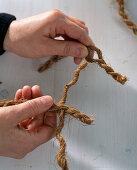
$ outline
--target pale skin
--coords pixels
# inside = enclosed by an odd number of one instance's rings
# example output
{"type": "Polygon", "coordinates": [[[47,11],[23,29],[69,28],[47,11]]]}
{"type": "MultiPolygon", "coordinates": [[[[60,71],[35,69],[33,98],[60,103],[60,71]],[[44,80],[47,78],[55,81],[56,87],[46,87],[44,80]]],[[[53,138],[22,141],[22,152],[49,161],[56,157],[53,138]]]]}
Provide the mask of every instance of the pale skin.
{"type": "Polygon", "coordinates": [[[42,95],[41,91],[39,86],[36,85],[31,88],[30,86],[25,86],[21,89],[20,89],[16,92],[15,99],[25,98],[26,99],[33,99],[17,106],[13,106],[5,107],[0,109],[0,155],[3,156],[19,159],[23,158],[25,155],[33,150],[38,146],[48,141],[55,136],[56,124],[56,113],[46,112],[51,106],[53,102],[52,98],[49,96],[45,96],[41,97],[42,95]]]}
{"type": "MultiPolygon", "coordinates": [[[[72,56],[74,57],[74,63],[79,64],[88,54],[86,46],[94,45],[88,34],[88,29],[83,21],[79,19],[71,17],[66,15],[60,11],[56,10],[52,10],[42,14],[20,20],[13,21],[10,25],[8,31],[4,40],[4,49],[7,51],[12,52],[20,56],[30,58],[38,58],[55,55],[72,56]],[[63,36],[64,40],[56,40],[55,38],[59,36],[63,36]]],[[[31,88],[30,86],[26,86],[18,90],[15,95],[15,99],[21,99],[19,98],[30,99],[26,102],[18,105],[0,108],[0,156],[12,157],[13,158],[20,159],[40,145],[48,141],[55,136],[56,126],[56,113],[46,112],[53,105],[53,100],[51,96],[42,96],[42,94],[39,86],[36,85],[31,88]]],[[[93,56],[93,52],[90,53],[91,59],[93,56]]]]}

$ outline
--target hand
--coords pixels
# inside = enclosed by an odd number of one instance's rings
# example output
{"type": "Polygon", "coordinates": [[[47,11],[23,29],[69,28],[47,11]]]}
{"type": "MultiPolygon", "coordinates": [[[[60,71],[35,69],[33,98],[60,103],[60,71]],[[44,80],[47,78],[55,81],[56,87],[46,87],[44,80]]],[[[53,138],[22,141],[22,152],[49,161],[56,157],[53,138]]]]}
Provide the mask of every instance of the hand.
{"type": "MultiPolygon", "coordinates": [[[[81,60],[88,55],[88,51],[86,47],[84,46],[88,46],[93,45],[93,43],[88,34],[88,28],[86,27],[84,22],[79,19],[68,16],[58,10],[53,10],[48,12],[34,16],[25,19],[14,21],[12,22],[5,37],[4,44],[4,49],[8,51],[12,52],[20,56],[32,58],[39,58],[47,56],[57,55],[70,56],[74,56],[74,60],[76,64],[80,64],[81,60]],[[64,41],[54,39],[59,36],[62,36],[64,39],[64,41]]],[[[91,57],[93,57],[93,52],[90,53],[91,57]]]]}
{"type": "MultiPolygon", "coordinates": [[[[56,122],[56,115],[55,113],[47,112],[46,113],[42,113],[34,117],[31,117],[19,123],[20,126],[26,129],[30,130],[34,130],[34,131],[40,128],[43,124],[44,122],[44,124],[49,123],[47,124],[51,123],[51,127],[53,123],[54,126],[56,122]]],[[[30,86],[25,86],[21,89],[17,90],[16,94],[15,95],[15,100],[24,99],[28,99],[28,100],[40,97],[42,96],[42,93],[39,86],[37,85],[36,85],[31,88],[30,86]]]]}
{"type": "Polygon", "coordinates": [[[56,126],[56,117],[55,113],[52,113],[46,112],[52,105],[53,104],[53,100],[50,96],[46,96],[40,97],[41,96],[41,92],[39,86],[35,86],[31,89],[29,86],[25,86],[24,88],[17,91],[15,96],[17,100],[18,99],[22,97],[27,99],[36,98],[23,103],[18,105],[5,107],[0,108],[0,156],[5,156],[14,158],[19,159],[23,158],[25,155],[33,150],[38,146],[46,142],[55,136],[56,126]],[[26,125],[24,119],[28,123],[27,120],[31,119],[34,118],[30,123],[26,125]],[[43,122],[42,115],[44,115],[44,112],[46,117],[45,120],[44,125],[43,122]],[[23,127],[24,124],[26,128],[23,127]]]}

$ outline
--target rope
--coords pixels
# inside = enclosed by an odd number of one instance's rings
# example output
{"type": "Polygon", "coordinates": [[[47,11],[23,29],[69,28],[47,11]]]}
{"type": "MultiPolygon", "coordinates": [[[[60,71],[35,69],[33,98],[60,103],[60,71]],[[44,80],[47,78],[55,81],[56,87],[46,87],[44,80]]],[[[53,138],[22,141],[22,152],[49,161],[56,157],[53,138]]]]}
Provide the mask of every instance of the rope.
{"type": "MultiPolygon", "coordinates": [[[[60,145],[59,150],[57,154],[57,159],[58,163],[62,170],[69,170],[68,165],[66,157],[66,151],[65,153],[66,147],[66,143],[64,139],[61,135],[61,132],[64,126],[64,122],[65,118],[66,115],[70,115],[83,123],[90,125],[94,120],[95,119],[92,119],[88,116],[81,112],[75,108],[70,107],[66,105],[65,105],[67,97],[67,94],[70,87],[76,84],[77,80],[78,82],[80,72],[88,65],[88,62],[93,63],[97,63],[101,68],[105,69],[106,73],[112,76],[113,79],[122,84],[124,84],[127,80],[126,76],[122,76],[121,74],[114,71],[113,68],[107,65],[103,58],[101,50],[94,46],[89,46],[91,47],[87,47],[90,55],[90,53],[91,50],[96,52],[98,56],[98,59],[91,59],[89,55],[86,58],[86,62],[85,60],[75,71],[74,77],[72,81],[65,85],[62,97],[60,101],[56,104],[54,103],[53,105],[48,111],[57,113],[59,117],[59,123],[56,130],[56,137],[58,140],[60,145]]],[[[55,63],[64,58],[63,56],[53,56],[42,66],[39,68],[39,72],[43,72],[44,70],[49,68],[55,63]]],[[[22,100],[13,100],[0,102],[0,107],[4,107],[18,104],[28,101],[26,100],[20,99],[22,100]]]]}
{"type": "Polygon", "coordinates": [[[119,13],[119,14],[122,18],[122,22],[123,22],[127,25],[129,29],[133,30],[133,32],[136,36],[137,34],[137,26],[135,24],[129,17],[126,13],[125,10],[125,4],[124,0],[116,0],[118,5],[119,13]]]}

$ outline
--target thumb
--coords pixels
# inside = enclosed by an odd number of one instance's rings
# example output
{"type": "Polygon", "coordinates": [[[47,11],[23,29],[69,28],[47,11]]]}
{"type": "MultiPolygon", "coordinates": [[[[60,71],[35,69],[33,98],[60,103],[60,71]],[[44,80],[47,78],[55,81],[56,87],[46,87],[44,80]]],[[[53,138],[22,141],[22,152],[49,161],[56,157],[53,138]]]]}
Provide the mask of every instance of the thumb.
{"type": "Polygon", "coordinates": [[[7,107],[8,111],[7,114],[10,114],[10,117],[12,121],[15,125],[16,122],[16,124],[26,119],[37,115],[41,113],[45,112],[52,106],[53,102],[53,100],[51,96],[44,96],[42,97],[41,97],[33,99],[21,104],[13,106],[9,106],[7,107]]]}
{"type": "Polygon", "coordinates": [[[55,55],[70,56],[82,58],[85,58],[88,54],[88,52],[87,47],[82,44],[78,42],[73,41],[57,40],[52,40],[51,38],[49,45],[50,55],[55,55]]]}

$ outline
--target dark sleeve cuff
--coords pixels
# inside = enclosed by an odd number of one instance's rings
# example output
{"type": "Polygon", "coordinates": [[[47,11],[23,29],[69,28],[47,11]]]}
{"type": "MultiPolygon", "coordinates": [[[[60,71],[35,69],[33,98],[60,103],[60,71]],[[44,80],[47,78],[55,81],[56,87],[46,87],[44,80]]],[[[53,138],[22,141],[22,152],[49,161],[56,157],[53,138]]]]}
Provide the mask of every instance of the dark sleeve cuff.
{"type": "Polygon", "coordinates": [[[4,39],[5,37],[9,26],[13,20],[16,20],[16,17],[12,15],[5,13],[0,13],[0,55],[1,55],[6,51],[3,49],[3,45],[4,39]]]}

